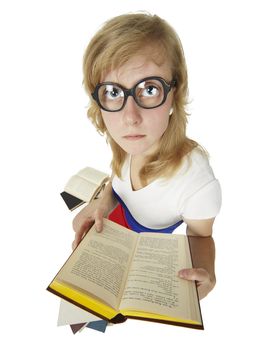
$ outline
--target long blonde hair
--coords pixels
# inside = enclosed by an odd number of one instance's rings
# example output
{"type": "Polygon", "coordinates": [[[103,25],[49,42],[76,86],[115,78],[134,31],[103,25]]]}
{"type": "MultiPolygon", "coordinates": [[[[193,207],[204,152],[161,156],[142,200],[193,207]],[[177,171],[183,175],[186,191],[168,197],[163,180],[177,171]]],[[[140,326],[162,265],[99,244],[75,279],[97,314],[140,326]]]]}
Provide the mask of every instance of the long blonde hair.
{"type": "Polygon", "coordinates": [[[184,157],[194,148],[200,145],[196,142],[186,137],[187,114],[186,109],[188,94],[188,84],[187,69],[181,42],[173,28],[164,20],[157,16],[146,13],[133,13],[115,17],[106,22],[91,40],[85,52],[83,63],[84,83],[85,88],[90,98],[90,104],[87,114],[99,132],[105,135],[111,147],[113,154],[111,166],[114,173],[121,178],[121,170],[127,154],[110,136],[103,121],[100,109],[92,98],[91,94],[104,75],[108,72],[120,67],[144,48],[148,48],[152,59],[160,66],[166,59],[170,64],[173,78],[176,82],[173,103],[173,111],[169,121],[168,127],[161,139],[158,151],[147,158],[145,163],[140,172],[140,178],[144,186],[150,180],[159,177],[171,177],[181,164],[184,157]]]}

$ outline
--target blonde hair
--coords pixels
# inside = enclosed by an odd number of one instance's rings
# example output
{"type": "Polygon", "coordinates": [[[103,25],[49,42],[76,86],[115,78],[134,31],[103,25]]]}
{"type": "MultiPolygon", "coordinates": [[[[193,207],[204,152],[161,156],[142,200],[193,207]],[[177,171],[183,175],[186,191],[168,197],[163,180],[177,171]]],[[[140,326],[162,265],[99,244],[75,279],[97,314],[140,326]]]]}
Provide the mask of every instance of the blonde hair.
{"type": "Polygon", "coordinates": [[[173,79],[176,79],[176,87],[174,91],[173,110],[168,126],[160,141],[159,151],[148,157],[140,172],[140,178],[144,186],[150,180],[159,177],[171,177],[181,164],[183,159],[193,148],[197,147],[198,143],[186,137],[187,114],[186,109],[188,94],[188,84],[187,69],[182,46],[179,37],[171,26],[164,20],[157,16],[146,13],[133,13],[115,17],[106,22],[91,40],[85,52],[83,64],[84,86],[90,98],[90,104],[87,114],[99,132],[105,135],[111,147],[113,154],[111,166],[114,173],[121,178],[121,170],[127,154],[110,136],[103,121],[100,109],[91,96],[97,84],[101,82],[102,77],[108,72],[120,67],[132,57],[145,48],[150,50],[149,55],[158,65],[162,64],[165,60],[169,61],[173,79]]]}

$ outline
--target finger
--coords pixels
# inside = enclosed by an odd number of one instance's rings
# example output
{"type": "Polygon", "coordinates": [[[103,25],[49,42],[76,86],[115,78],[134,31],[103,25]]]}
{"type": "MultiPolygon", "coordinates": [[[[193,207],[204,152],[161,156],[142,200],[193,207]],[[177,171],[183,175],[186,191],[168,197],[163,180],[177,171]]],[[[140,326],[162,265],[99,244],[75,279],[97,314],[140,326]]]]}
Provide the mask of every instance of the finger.
{"type": "Polygon", "coordinates": [[[75,249],[77,246],[75,239],[72,243],[72,250],[76,250],[75,249]]]}
{"type": "Polygon", "coordinates": [[[80,229],[82,225],[83,220],[84,220],[89,217],[86,215],[87,216],[82,215],[81,211],[80,213],[77,214],[74,218],[72,223],[73,229],[76,232],[78,232],[80,229]]]}
{"type": "Polygon", "coordinates": [[[91,227],[93,222],[95,221],[90,218],[87,218],[84,222],[80,227],[80,229],[76,232],[73,244],[72,245],[74,250],[76,246],[77,246],[85,234],[90,228],[91,227]]]}
{"type": "Polygon", "coordinates": [[[96,230],[98,233],[102,231],[103,227],[103,215],[102,211],[97,211],[99,210],[95,211],[94,215],[95,219],[95,226],[96,230]]]}
{"type": "Polygon", "coordinates": [[[180,277],[187,280],[194,281],[204,282],[205,281],[209,278],[208,272],[204,269],[200,268],[194,268],[192,269],[183,269],[179,271],[179,277],[180,277]]]}

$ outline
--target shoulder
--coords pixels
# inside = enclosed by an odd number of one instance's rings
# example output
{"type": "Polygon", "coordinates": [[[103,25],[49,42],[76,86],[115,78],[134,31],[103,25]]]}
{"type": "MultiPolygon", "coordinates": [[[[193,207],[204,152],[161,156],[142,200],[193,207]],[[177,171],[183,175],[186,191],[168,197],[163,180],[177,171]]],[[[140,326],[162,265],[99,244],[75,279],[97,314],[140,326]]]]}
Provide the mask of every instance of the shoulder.
{"type": "Polygon", "coordinates": [[[189,168],[193,168],[193,170],[196,170],[206,168],[210,168],[209,159],[209,157],[206,151],[199,147],[196,147],[190,152],[186,155],[184,160],[188,166],[189,168]]]}
{"type": "Polygon", "coordinates": [[[185,156],[184,156],[180,167],[175,176],[177,180],[185,182],[189,185],[195,183],[196,183],[196,186],[201,185],[209,181],[214,178],[214,174],[209,162],[208,154],[200,148],[194,148],[194,149],[185,156]]]}
{"type": "Polygon", "coordinates": [[[181,212],[184,220],[189,219],[195,220],[214,218],[218,213],[221,206],[221,188],[219,182],[215,176],[212,168],[210,165],[208,155],[201,149],[195,149],[187,155],[177,176],[177,180],[179,181],[179,186],[185,187],[184,195],[181,199],[180,206],[181,212]]]}

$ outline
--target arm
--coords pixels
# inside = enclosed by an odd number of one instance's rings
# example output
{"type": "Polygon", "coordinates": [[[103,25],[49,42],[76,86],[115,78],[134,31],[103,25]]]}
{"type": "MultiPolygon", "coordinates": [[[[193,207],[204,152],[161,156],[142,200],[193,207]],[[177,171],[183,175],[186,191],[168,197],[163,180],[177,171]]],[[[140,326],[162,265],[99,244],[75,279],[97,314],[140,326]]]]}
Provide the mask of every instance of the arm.
{"type": "Polygon", "coordinates": [[[73,221],[73,228],[75,232],[75,238],[72,244],[74,250],[83,237],[85,233],[89,230],[92,225],[95,224],[97,232],[100,232],[102,229],[103,221],[103,217],[107,217],[112,210],[114,209],[117,204],[117,201],[113,195],[112,188],[112,182],[110,181],[107,185],[102,193],[101,193],[99,198],[92,201],[83,208],[75,217],[73,221]]]}
{"type": "Polygon", "coordinates": [[[214,241],[212,237],[212,228],[215,218],[204,220],[184,220],[187,225],[187,230],[186,230],[191,248],[194,269],[184,269],[180,270],[179,275],[182,278],[189,280],[193,280],[197,281],[198,291],[200,299],[204,298],[214,287],[216,282],[215,269],[214,271],[215,254],[215,250],[214,241]]]}

